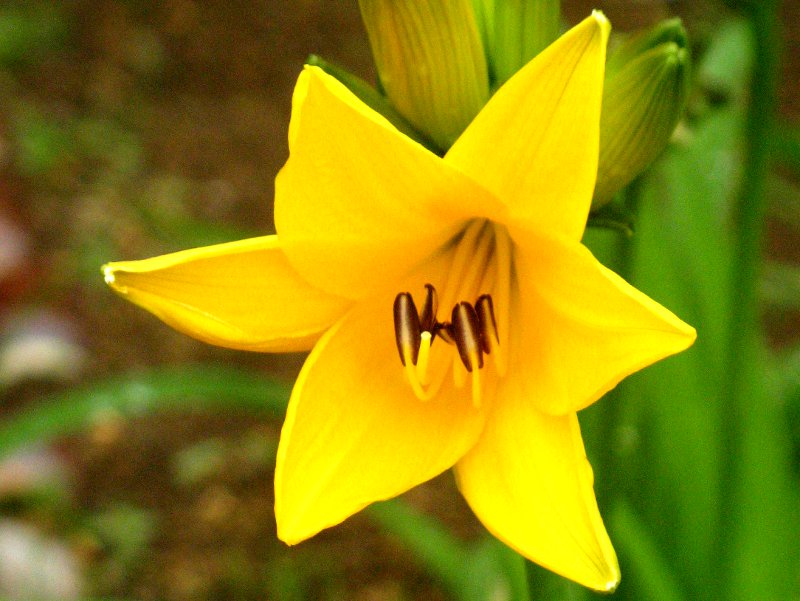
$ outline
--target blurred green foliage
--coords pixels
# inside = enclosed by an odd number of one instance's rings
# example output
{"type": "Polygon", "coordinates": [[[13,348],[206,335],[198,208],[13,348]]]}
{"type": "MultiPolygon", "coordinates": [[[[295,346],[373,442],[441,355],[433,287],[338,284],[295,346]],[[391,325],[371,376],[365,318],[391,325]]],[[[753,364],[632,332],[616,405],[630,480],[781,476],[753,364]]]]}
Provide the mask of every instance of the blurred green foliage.
{"type": "Polygon", "coordinates": [[[17,65],[35,60],[48,50],[56,49],[64,43],[68,35],[68,26],[61,13],[60,6],[56,3],[34,1],[30,2],[12,2],[0,7],[0,66],[17,65]]]}

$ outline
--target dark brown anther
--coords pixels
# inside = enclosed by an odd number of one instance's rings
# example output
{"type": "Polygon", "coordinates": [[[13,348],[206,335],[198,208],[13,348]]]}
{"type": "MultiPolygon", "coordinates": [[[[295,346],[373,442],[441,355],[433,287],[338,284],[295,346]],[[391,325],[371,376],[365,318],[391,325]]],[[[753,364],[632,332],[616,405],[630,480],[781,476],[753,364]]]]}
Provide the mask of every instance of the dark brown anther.
{"type": "Polygon", "coordinates": [[[396,342],[402,364],[406,366],[406,355],[410,354],[412,364],[416,366],[421,340],[421,333],[420,318],[410,292],[403,292],[396,296],[393,307],[396,342]]]}
{"type": "Polygon", "coordinates": [[[433,334],[438,336],[448,344],[455,344],[452,326],[450,322],[436,322],[435,327],[433,334]]]}
{"type": "Polygon", "coordinates": [[[478,369],[483,367],[482,349],[480,339],[478,318],[474,308],[469,303],[461,301],[453,308],[451,325],[454,339],[462,361],[469,373],[476,367],[472,364],[473,358],[477,358],[478,369]]]}
{"type": "Polygon", "coordinates": [[[499,337],[495,317],[492,298],[487,293],[478,298],[475,305],[475,309],[479,324],[479,334],[481,347],[486,354],[490,354],[491,345],[490,338],[494,340],[494,344],[499,344],[499,337]]]}
{"type": "Polygon", "coordinates": [[[438,298],[434,286],[428,283],[429,284],[425,284],[426,292],[426,297],[420,315],[421,330],[434,333],[434,328],[436,324],[436,317],[438,306],[438,298]]]}

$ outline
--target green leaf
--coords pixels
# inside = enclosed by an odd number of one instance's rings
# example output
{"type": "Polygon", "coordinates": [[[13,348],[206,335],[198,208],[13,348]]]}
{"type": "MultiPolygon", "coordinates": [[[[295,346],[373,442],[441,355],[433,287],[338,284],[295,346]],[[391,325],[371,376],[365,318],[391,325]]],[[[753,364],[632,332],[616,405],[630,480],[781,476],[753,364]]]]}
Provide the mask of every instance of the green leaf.
{"type": "Polygon", "coordinates": [[[636,587],[638,601],[683,601],[687,599],[682,592],[678,579],[662,555],[661,551],[649,533],[646,526],[627,503],[619,501],[611,515],[612,533],[619,551],[622,565],[627,575],[628,583],[636,587]]]}
{"type": "Polygon", "coordinates": [[[492,537],[487,538],[475,547],[468,547],[457,540],[436,520],[415,510],[400,498],[373,504],[367,510],[368,514],[387,531],[401,540],[419,562],[449,590],[459,601],[484,601],[488,599],[501,599],[509,601],[529,601],[523,558],[492,537]]]}
{"type": "Polygon", "coordinates": [[[735,511],[733,518],[734,531],[724,533],[732,551],[728,586],[733,600],[761,599],[775,601],[791,598],[798,585],[797,542],[800,538],[800,492],[796,473],[791,470],[791,444],[786,408],[780,401],[778,383],[770,378],[765,365],[766,349],[755,339],[748,348],[739,349],[747,359],[744,363],[748,372],[743,381],[746,387],[742,392],[748,400],[744,414],[738,417],[743,423],[741,451],[736,459],[739,466],[738,479],[732,492],[735,511]]]}
{"type": "Polygon", "coordinates": [[[79,433],[102,419],[113,418],[131,418],[165,411],[236,410],[277,416],[284,413],[291,388],[287,384],[271,380],[253,372],[215,366],[191,366],[171,369],[158,369],[112,378],[84,388],[59,394],[43,399],[32,406],[6,418],[0,426],[0,458],[26,445],[49,442],[59,437],[79,433]]]}
{"type": "Polygon", "coordinates": [[[724,416],[724,400],[718,394],[724,388],[728,313],[731,300],[730,278],[732,246],[727,230],[728,213],[738,174],[735,140],[741,124],[741,116],[729,110],[712,114],[694,130],[691,146],[673,149],[643,183],[642,204],[638,217],[633,256],[633,284],[698,329],[698,338],[693,348],[633,376],[621,386],[624,422],[637,439],[638,470],[627,479],[630,483],[644,482],[648,485],[635,484],[628,489],[633,509],[642,516],[663,556],[671,559],[692,598],[709,598],[716,585],[708,580],[715,561],[714,552],[717,535],[720,446],[718,423],[724,416]]]}

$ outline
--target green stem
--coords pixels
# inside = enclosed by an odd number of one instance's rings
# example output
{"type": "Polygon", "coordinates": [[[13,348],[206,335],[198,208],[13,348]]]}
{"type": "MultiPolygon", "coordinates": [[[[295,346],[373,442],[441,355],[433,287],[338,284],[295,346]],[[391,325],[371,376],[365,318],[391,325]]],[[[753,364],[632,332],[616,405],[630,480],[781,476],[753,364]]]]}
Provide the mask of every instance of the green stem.
{"type": "Polygon", "coordinates": [[[735,566],[731,565],[734,546],[729,536],[737,530],[737,521],[741,519],[738,483],[740,479],[740,461],[744,438],[743,433],[752,401],[744,394],[748,353],[744,352],[757,334],[759,316],[758,289],[766,203],[765,186],[770,157],[770,136],[774,126],[779,59],[778,36],[778,16],[779,0],[752,0],[738,3],[748,15],[753,32],[756,52],[753,75],[750,84],[750,105],[746,122],[743,173],[733,227],[735,250],[731,282],[733,299],[729,324],[726,390],[722,391],[727,404],[720,421],[722,441],[720,484],[720,517],[717,556],[720,562],[718,577],[725,583],[735,566]]]}
{"type": "MultiPolygon", "coordinates": [[[[616,466],[616,458],[618,435],[623,415],[623,405],[625,401],[623,382],[601,399],[602,409],[596,437],[602,443],[598,446],[597,467],[598,476],[595,483],[595,489],[601,509],[612,506],[615,497],[622,496],[623,487],[622,466],[616,466]]],[[[633,254],[634,248],[629,237],[620,236],[615,243],[615,263],[612,268],[627,281],[631,281],[634,258],[633,254]]],[[[624,192],[622,207],[625,214],[636,216],[640,204],[641,188],[641,179],[637,178],[627,188],[624,192]]]]}

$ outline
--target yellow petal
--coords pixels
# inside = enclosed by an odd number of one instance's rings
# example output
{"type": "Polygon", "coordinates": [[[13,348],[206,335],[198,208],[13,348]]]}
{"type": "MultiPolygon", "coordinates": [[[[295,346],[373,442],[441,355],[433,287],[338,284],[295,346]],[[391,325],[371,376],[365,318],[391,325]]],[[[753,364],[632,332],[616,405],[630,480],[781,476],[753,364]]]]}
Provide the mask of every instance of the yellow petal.
{"type": "Polygon", "coordinates": [[[610,26],[602,13],[596,12],[548,47],[501,87],[447,154],[445,160],[461,169],[507,203],[510,218],[540,229],[578,240],[584,230],[596,177],[599,143],[599,126],[606,43],[610,26]]]}
{"type": "MultiPolygon", "coordinates": [[[[360,303],[319,341],[304,365],[292,394],[279,445],[275,481],[275,509],[279,538],[292,545],[312,536],[321,530],[339,523],[372,502],[395,496],[433,477],[452,466],[474,443],[483,427],[484,412],[473,407],[468,386],[457,391],[448,379],[439,394],[429,401],[419,401],[406,381],[393,336],[392,309],[393,292],[360,303]]],[[[422,280],[413,289],[424,289],[422,280]]]]}
{"type": "Polygon", "coordinates": [[[495,403],[480,440],[455,467],[460,490],[477,516],[495,536],[532,561],[590,588],[601,591],[613,591],[620,578],[616,557],[598,511],[594,495],[592,470],[586,458],[576,415],[549,416],[539,412],[532,401],[538,392],[511,372],[501,383],[495,403]]]}
{"type": "Polygon", "coordinates": [[[117,293],[152,313],[177,330],[209,343],[236,349],[285,352],[308,349],[350,306],[350,301],[324,293],[304,281],[290,266],[281,250],[276,236],[267,236],[179,252],[144,260],[111,263],[103,267],[106,281],[117,293]]]}
{"type": "Polygon", "coordinates": [[[276,179],[275,221],[284,250],[293,266],[308,280],[327,291],[352,298],[360,298],[395,283],[453,236],[469,217],[482,216],[498,204],[490,195],[441,159],[400,133],[382,117],[361,102],[339,82],[316,67],[306,67],[296,86],[290,130],[290,158],[276,179]]]}
{"type": "Polygon", "coordinates": [[[668,356],[689,348],[696,336],[696,331],[673,314],[600,264],[584,245],[570,241],[519,236],[517,231],[515,257],[519,286],[519,308],[514,318],[520,322],[520,349],[509,368],[530,382],[526,385],[536,392],[531,397],[543,411],[556,414],[564,414],[576,411],[592,403],[628,375],[668,356]]]}

